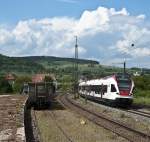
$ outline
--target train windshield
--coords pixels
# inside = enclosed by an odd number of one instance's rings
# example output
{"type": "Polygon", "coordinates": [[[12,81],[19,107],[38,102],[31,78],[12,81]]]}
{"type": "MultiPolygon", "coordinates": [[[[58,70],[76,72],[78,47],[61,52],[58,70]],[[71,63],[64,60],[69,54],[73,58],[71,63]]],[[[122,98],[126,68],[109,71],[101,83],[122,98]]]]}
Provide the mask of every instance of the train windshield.
{"type": "Polygon", "coordinates": [[[119,89],[120,90],[130,90],[131,86],[131,80],[129,76],[121,75],[123,76],[117,76],[117,81],[119,89]]]}

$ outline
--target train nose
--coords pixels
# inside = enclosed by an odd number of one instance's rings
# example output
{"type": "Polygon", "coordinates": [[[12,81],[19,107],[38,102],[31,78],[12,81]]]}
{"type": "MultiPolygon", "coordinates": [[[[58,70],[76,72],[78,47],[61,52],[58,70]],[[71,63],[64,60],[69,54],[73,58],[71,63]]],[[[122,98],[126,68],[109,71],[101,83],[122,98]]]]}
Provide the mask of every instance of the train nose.
{"type": "Polygon", "coordinates": [[[123,90],[121,90],[120,93],[121,96],[129,96],[129,91],[123,90]]]}

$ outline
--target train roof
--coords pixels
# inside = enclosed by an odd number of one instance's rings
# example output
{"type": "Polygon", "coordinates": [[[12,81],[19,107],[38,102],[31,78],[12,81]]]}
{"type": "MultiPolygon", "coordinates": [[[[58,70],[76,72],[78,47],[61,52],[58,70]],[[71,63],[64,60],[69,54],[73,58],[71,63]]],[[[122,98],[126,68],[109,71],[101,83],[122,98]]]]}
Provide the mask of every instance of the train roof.
{"type": "Polygon", "coordinates": [[[104,85],[109,83],[107,82],[111,82],[114,83],[115,81],[116,80],[112,77],[114,76],[110,77],[106,79],[102,78],[103,79],[99,79],[87,80],[89,81],[79,83],[79,86],[92,85],[100,85],[104,84],[104,85]]]}
{"type": "Polygon", "coordinates": [[[84,81],[78,84],[81,86],[84,85],[95,85],[108,84],[108,82],[111,83],[109,82],[113,83],[116,82],[116,78],[117,80],[120,79],[125,79],[126,78],[127,79],[131,77],[130,74],[126,73],[125,74],[123,73],[117,73],[110,76],[108,76],[98,79],[94,79],[86,81],[84,81]]]}

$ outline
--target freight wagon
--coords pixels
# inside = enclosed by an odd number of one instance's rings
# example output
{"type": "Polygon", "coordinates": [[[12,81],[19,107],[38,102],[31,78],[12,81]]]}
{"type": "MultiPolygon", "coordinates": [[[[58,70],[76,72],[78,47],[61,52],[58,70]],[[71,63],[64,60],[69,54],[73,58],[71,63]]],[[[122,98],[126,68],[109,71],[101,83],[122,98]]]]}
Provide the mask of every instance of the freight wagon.
{"type": "Polygon", "coordinates": [[[56,95],[56,81],[54,80],[50,80],[50,82],[46,81],[45,82],[46,75],[41,75],[41,79],[39,80],[38,81],[37,77],[39,77],[39,75],[37,76],[33,79],[31,83],[28,83],[29,89],[29,102],[30,106],[38,107],[39,108],[46,107],[50,106],[51,103],[54,99],[56,95]],[[36,81],[35,80],[36,77],[36,81]]]}

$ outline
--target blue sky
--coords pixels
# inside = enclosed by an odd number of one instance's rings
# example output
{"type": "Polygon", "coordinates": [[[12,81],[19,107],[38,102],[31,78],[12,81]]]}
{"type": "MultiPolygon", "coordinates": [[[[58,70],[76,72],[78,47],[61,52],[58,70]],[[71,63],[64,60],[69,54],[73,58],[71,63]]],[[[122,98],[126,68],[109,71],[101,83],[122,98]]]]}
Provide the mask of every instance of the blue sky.
{"type": "Polygon", "coordinates": [[[109,8],[115,8],[118,10],[125,7],[131,14],[135,15],[144,13],[147,17],[150,17],[149,7],[150,3],[150,1],[148,0],[0,0],[0,22],[5,23],[10,22],[8,23],[18,22],[19,20],[23,20],[33,18],[40,19],[38,18],[49,17],[64,16],[75,17],[79,18],[83,11],[86,10],[93,10],[100,6],[103,6],[109,8]]]}
{"type": "Polygon", "coordinates": [[[142,67],[150,67],[150,43],[149,39],[150,35],[150,14],[149,10],[150,0],[0,0],[0,53],[9,56],[21,56],[38,55],[70,57],[74,57],[74,36],[78,34],[79,40],[79,58],[93,59],[97,60],[103,64],[109,65],[127,60],[129,67],[135,66],[142,67]],[[132,43],[134,43],[135,47],[131,47],[132,43]]]}

